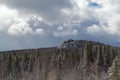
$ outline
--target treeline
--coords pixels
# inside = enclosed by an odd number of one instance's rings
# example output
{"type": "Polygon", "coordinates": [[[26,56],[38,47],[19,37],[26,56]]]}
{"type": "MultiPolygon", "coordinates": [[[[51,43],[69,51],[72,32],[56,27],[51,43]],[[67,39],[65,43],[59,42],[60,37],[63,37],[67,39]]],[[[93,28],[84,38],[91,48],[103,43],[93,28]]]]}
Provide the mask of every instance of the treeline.
{"type": "Polygon", "coordinates": [[[38,49],[18,50],[8,51],[4,52],[0,52],[0,80],[107,80],[111,78],[113,78],[110,80],[119,80],[119,69],[115,67],[113,67],[117,65],[117,67],[119,66],[118,63],[119,61],[116,57],[119,55],[120,49],[116,47],[114,47],[97,42],[88,41],[84,40],[71,40],[64,42],[61,47],[43,48],[38,49]],[[66,44],[67,42],[67,46],[71,46],[71,42],[74,47],[64,47],[63,49],[63,44],[66,44]],[[116,76],[118,77],[116,79],[112,79],[116,76]],[[113,73],[113,75],[108,75],[111,73],[113,73]],[[115,61],[116,59],[117,63],[116,65],[115,61]]]}

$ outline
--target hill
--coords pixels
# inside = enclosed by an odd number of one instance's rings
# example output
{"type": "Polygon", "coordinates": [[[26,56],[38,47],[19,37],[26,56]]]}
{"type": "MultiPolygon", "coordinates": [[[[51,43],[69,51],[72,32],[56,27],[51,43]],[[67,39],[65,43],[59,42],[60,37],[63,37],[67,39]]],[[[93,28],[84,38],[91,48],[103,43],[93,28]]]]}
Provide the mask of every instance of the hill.
{"type": "Polygon", "coordinates": [[[92,41],[82,40],[71,40],[73,39],[65,41],[61,45],[57,47],[45,48],[33,49],[17,50],[0,52],[0,80],[120,80],[120,61],[119,56],[120,52],[120,48],[111,46],[110,45],[106,45],[102,43],[92,41]]]}

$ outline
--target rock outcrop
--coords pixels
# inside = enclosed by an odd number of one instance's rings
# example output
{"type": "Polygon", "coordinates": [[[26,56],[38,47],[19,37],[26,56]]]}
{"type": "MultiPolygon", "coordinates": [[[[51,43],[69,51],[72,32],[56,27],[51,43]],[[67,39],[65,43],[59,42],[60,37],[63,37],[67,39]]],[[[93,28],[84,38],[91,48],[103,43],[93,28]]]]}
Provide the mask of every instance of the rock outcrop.
{"type": "MultiPolygon", "coordinates": [[[[0,80],[107,80],[111,78],[113,78],[110,80],[120,80],[119,75],[120,74],[116,75],[119,76],[115,79],[113,79],[114,72],[116,63],[119,64],[118,62],[120,61],[119,58],[120,48],[114,47],[97,42],[88,41],[84,40],[67,40],[69,41],[65,41],[58,49],[58,47],[48,48],[32,49],[26,50],[16,50],[10,51],[0,52],[0,80]]],[[[120,72],[118,68],[118,73],[120,72]]],[[[117,65],[118,67],[120,66],[118,65],[117,65]]]]}

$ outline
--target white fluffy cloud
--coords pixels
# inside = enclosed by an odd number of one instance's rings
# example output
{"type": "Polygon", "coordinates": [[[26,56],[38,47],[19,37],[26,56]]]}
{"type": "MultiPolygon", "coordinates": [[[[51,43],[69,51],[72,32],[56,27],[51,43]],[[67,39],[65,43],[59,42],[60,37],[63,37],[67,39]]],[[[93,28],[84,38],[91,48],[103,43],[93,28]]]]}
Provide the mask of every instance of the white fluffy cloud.
{"type": "Polygon", "coordinates": [[[35,34],[41,35],[45,34],[44,30],[39,28],[40,29],[36,29],[36,33],[35,34]]]}
{"type": "Polygon", "coordinates": [[[28,23],[22,22],[21,23],[15,24],[14,24],[9,28],[8,33],[11,35],[19,35],[17,36],[21,35],[32,34],[33,33],[32,28],[30,28],[28,23]]]}
{"type": "Polygon", "coordinates": [[[8,33],[9,34],[13,36],[24,36],[28,34],[31,35],[43,35],[44,34],[44,30],[39,28],[40,29],[36,29],[36,31],[32,31],[34,30],[29,26],[29,24],[25,22],[20,22],[22,23],[14,24],[9,28],[8,33]]]}
{"type": "MultiPolygon", "coordinates": [[[[4,34],[10,37],[19,36],[16,38],[23,36],[27,37],[29,35],[32,37],[39,36],[39,39],[35,39],[35,43],[36,42],[40,39],[44,39],[48,40],[46,42],[52,41],[55,40],[57,41],[58,40],[62,37],[62,39],[68,37],[72,38],[76,36],[77,38],[81,38],[81,36],[85,37],[85,39],[90,39],[91,35],[95,37],[94,38],[96,41],[98,39],[99,40],[98,36],[100,36],[108,38],[108,35],[112,41],[114,36],[114,41],[116,38],[116,41],[120,41],[120,33],[119,35],[120,27],[120,0],[49,0],[51,1],[45,0],[0,0],[0,33],[3,34],[4,34]]],[[[34,38],[32,38],[33,41],[31,41],[31,44],[34,40],[34,38]]],[[[17,42],[19,40],[16,40],[16,44],[17,42]]],[[[1,34],[0,36],[1,38],[1,34]]]]}
{"type": "Polygon", "coordinates": [[[113,36],[119,36],[120,37],[119,33],[120,29],[120,9],[119,11],[120,7],[119,3],[120,5],[120,0],[103,0],[105,1],[101,0],[98,0],[98,2],[102,4],[102,8],[95,10],[94,16],[95,14],[96,16],[96,18],[95,19],[99,21],[99,24],[93,24],[92,26],[88,26],[87,31],[89,33],[96,34],[97,36],[97,32],[99,35],[100,33],[104,36],[102,33],[104,32],[110,36],[110,35],[113,36]]]}
{"type": "Polygon", "coordinates": [[[101,32],[101,27],[97,25],[91,25],[93,26],[89,26],[87,29],[87,32],[90,33],[96,33],[101,32]]]}
{"type": "Polygon", "coordinates": [[[78,30],[76,28],[79,27],[75,25],[77,24],[66,23],[68,24],[64,24],[62,25],[57,27],[57,29],[54,33],[54,36],[57,37],[61,37],[72,36],[76,36],[78,34],[78,30]],[[75,27],[75,26],[76,26],[77,27],[75,27]]]}
{"type": "MultiPolygon", "coordinates": [[[[37,0],[31,1],[33,0],[28,1],[20,0],[22,1],[16,0],[11,1],[7,0],[0,0],[0,3],[5,5],[8,7],[3,6],[1,8],[0,15],[2,15],[0,21],[0,30],[5,30],[9,29],[9,32],[12,31],[14,25],[19,25],[19,23],[24,22],[28,24],[29,26],[26,28],[30,30],[31,31],[25,32],[22,33],[29,33],[33,32],[32,28],[30,27],[32,26],[27,23],[31,18],[31,15],[38,15],[33,17],[35,17],[34,21],[34,26],[39,25],[39,20],[43,20],[43,22],[49,25],[52,24],[51,26],[67,24],[68,23],[81,24],[84,22],[93,20],[99,23],[95,24],[94,23],[89,26],[85,26],[87,31],[87,33],[91,33],[91,34],[99,32],[99,31],[102,32],[102,31],[107,33],[108,34],[119,34],[120,19],[120,4],[119,6],[120,0],[98,0],[67,0],[69,1],[61,0],[62,1],[54,0],[49,1],[43,0],[37,0]],[[20,17],[24,15],[26,18],[22,17],[22,18],[20,17]],[[24,14],[22,15],[20,15],[22,12],[24,14]],[[12,9],[10,9],[6,8],[9,7],[12,9]],[[20,14],[18,13],[20,12],[20,14]],[[10,14],[7,14],[8,13],[10,14]],[[36,19],[38,20],[35,20],[36,19]]],[[[68,27],[67,27],[68,29],[62,31],[62,30],[55,31],[55,34],[53,35],[61,35],[65,33],[69,35],[70,34],[76,34],[78,31],[74,29],[75,30],[73,30],[68,27]]],[[[14,33],[17,29],[14,28],[14,33]]],[[[34,30],[35,33],[38,30],[34,30]]],[[[22,32],[21,30],[20,32],[22,32]]],[[[19,33],[19,30],[18,31],[19,33]]]]}
{"type": "Polygon", "coordinates": [[[12,10],[8,8],[4,5],[1,5],[0,8],[0,31],[4,31],[5,32],[9,35],[14,36],[24,36],[28,34],[31,35],[41,35],[42,34],[43,36],[44,30],[43,29],[39,29],[33,30],[31,26],[30,28],[30,24],[27,22],[32,18],[34,22],[34,26],[33,27],[37,25],[38,24],[40,23],[38,22],[43,20],[38,16],[32,15],[26,15],[24,16],[19,14],[17,10],[12,10]]]}

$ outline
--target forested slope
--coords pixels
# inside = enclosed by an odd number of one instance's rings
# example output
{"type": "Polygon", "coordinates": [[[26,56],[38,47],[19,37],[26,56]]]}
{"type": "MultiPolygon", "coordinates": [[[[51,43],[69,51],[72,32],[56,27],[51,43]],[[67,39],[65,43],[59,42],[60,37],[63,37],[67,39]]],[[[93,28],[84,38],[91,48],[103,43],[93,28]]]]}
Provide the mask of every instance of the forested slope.
{"type": "Polygon", "coordinates": [[[58,47],[45,48],[35,49],[17,50],[0,52],[0,80],[120,80],[120,68],[119,70],[120,65],[120,61],[119,56],[120,52],[120,48],[107,45],[97,42],[82,40],[70,40],[63,42],[63,44],[58,47]]]}

